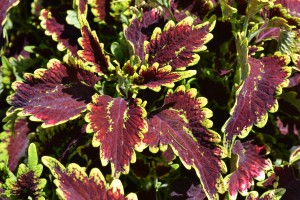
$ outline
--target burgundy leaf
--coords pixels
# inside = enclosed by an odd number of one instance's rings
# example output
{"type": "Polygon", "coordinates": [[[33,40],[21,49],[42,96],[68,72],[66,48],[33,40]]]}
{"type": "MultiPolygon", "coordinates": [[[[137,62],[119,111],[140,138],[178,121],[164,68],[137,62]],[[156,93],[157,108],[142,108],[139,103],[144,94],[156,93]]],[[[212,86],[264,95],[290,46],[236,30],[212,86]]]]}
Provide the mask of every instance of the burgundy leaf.
{"type": "Polygon", "coordinates": [[[48,64],[48,69],[42,69],[38,70],[33,74],[25,74],[25,82],[15,82],[14,87],[16,93],[9,97],[8,101],[12,106],[9,112],[20,111],[19,115],[25,116],[32,115],[30,119],[34,121],[43,121],[43,127],[57,125],[71,119],[74,119],[80,116],[82,112],[86,109],[86,105],[91,101],[91,97],[95,93],[93,86],[101,79],[90,72],[80,68],[79,65],[68,66],[55,59],[51,59],[48,64]]]}
{"type": "Polygon", "coordinates": [[[194,135],[197,139],[200,144],[209,148],[213,146],[213,143],[217,143],[221,141],[220,136],[216,133],[208,129],[212,127],[213,122],[207,118],[213,117],[212,111],[204,107],[208,102],[205,97],[200,97],[196,98],[197,94],[197,89],[192,89],[186,90],[184,86],[180,86],[172,93],[169,92],[165,99],[165,105],[172,105],[172,108],[179,110],[186,116],[189,122],[189,127],[194,135]]]}
{"type": "Polygon", "coordinates": [[[146,113],[145,109],[140,106],[140,101],[136,100],[132,102],[128,102],[124,99],[120,98],[115,98],[105,95],[100,96],[95,94],[93,97],[93,104],[89,104],[88,107],[89,112],[86,117],[86,121],[90,123],[87,128],[87,132],[94,132],[93,143],[93,147],[100,147],[100,154],[102,165],[105,166],[110,162],[112,167],[112,174],[114,177],[119,176],[120,172],[125,173],[129,173],[129,163],[134,163],[136,158],[134,148],[140,151],[144,148],[141,144],[141,138],[143,138],[143,133],[147,131],[147,125],[145,120],[144,120],[146,113]]]}
{"type": "Polygon", "coordinates": [[[203,108],[208,101],[202,97],[196,98],[197,92],[195,89],[186,90],[185,86],[180,86],[173,92],[169,92],[165,98],[164,107],[156,111],[148,116],[148,132],[145,136],[143,142],[150,146],[150,151],[156,153],[159,149],[165,151],[170,146],[175,154],[180,157],[181,160],[185,167],[189,169],[193,167],[196,171],[200,179],[206,195],[211,199],[216,198],[217,189],[219,182],[222,178],[219,172],[224,169],[222,163],[219,159],[221,155],[221,150],[213,143],[220,140],[220,136],[216,136],[217,133],[208,131],[207,127],[209,127],[213,124],[207,118],[211,117],[211,110],[203,108]],[[211,144],[208,146],[209,140],[211,144]]]}
{"type": "Polygon", "coordinates": [[[151,67],[147,67],[143,65],[142,66],[140,70],[139,75],[137,75],[133,81],[135,85],[132,87],[138,87],[142,89],[148,88],[153,90],[156,91],[160,91],[162,85],[163,86],[170,88],[174,87],[174,82],[176,82],[182,80],[182,79],[190,77],[196,74],[196,70],[176,71],[172,71],[172,67],[168,65],[160,68],[158,63],[154,63],[151,67]]]}
{"type": "Polygon", "coordinates": [[[94,64],[95,68],[94,71],[101,75],[105,74],[109,74],[110,67],[109,62],[109,57],[105,55],[104,50],[103,43],[100,43],[96,34],[93,30],[93,33],[88,26],[89,25],[84,25],[81,29],[82,34],[82,38],[79,39],[79,42],[83,49],[78,52],[78,55],[84,60],[90,62],[93,66],[94,64]]]}
{"type": "Polygon", "coordinates": [[[260,146],[253,144],[250,142],[246,142],[242,143],[237,139],[232,149],[232,153],[238,155],[237,169],[231,174],[227,178],[228,189],[231,199],[236,199],[238,192],[241,192],[242,194],[246,194],[248,189],[253,185],[253,178],[259,180],[263,180],[265,176],[265,171],[269,169],[272,165],[271,161],[263,157],[263,154],[265,154],[266,150],[264,146],[260,146]]]}
{"type": "Polygon", "coordinates": [[[141,18],[137,18],[133,20],[131,22],[129,27],[125,30],[125,34],[126,38],[130,41],[134,48],[135,54],[136,56],[137,54],[143,63],[144,61],[145,56],[144,49],[144,41],[145,41],[149,39],[155,27],[161,27],[163,24],[163,18],[161,17],[156,9],[151,9],[151,10],[143,12],[143,14],[141,18]]]}
{"type": "Polygon", "coordinates": [[[300,7],[299,0],[277,0],[273,3],[276,5],[276,4],[280,4],[282,7],[286,9],[288,13],[292,16],[299,17],[300,19],[300,7]]]}
{"type": "MultiPolygon", "coordinates": [[[[289,83],[288,88],[294,87],[298,85],[300,85],[300,73],[298,73],[300,72],[296,73],[292,76],[289,78],[289,83]]],[[[298,62],[299,64],[298,68],[300,69],[300,61],[298,62]]]]}
{"type": "Polygon", "coordinates": [[[221,178],[220,172],[220,160],[213,154],[212,150],[204,147],[199,144],[188,129],[188,124],[185,119],[185,117],[180,114],[180,111],[170,108],[158,112],[157,114],[150,116],[149,115],[148,124],[149,129],[143,141],[145,143],[150,146],[150,151],[157,152],[159,148],[163,151],[165,151],[169,145],[177,156],[179,156],[182,162],[187,169],[193,167],[196,171],[203,185],[204,189],[206,193],[209,198],[213,199],[217,197],[217,186],[221,178]]]}
{"type": "Polygon", "coordinates": [[[29,170],[29,171],[18,176],[17,179],[10,190],[11,196],[15,198],[11,198],[13,199],[28,199],[28,197],[31,197],[33,199],[38,199],[42,197],[43,187],[39,187],[42,185],[44,186],[46,184],[46,180],[44,179],[39,179],[36,175],[32,170],[29,170]],[[43,180],[43,182],[40,181],[43,180]]]}
{"type": "Polygon", "coordinates": [[[265,57],[260,60],[249,57],[250,74],[246,79],[237,92],[237,95],[235,104],[231,111],[231,117],[227,121],[221,130],[226,133],[226,137],[225,145],[229,148],[231,145],[232,139],[233,141],[237,135],[242,138],[247,136],[251,129],[253,124],[259,127],[263,127],[267,121],[268,116],[268,112],[276,112],[278,108],[278,103],[276,99],[276,94],[281,94],[281,88],[288,85],[287,77],[290,75],[290,68],[284,66],[287,64],[283,57],[271,56],[273,57],[265,57]]]}
{"type": "Polygon", "coordinates": [[[78,44],[77,40],[80,36],[80,31],[76,28],[73,26],[68,24],[65,19],[56,12],[52,12],[48,10],[44,9],[43,8],[40,15],[41,25],[45,30],[46,35],[52,36],[53,40],[59,42],[57,48],[58,46],[58,50],[62,51],[66,49],[70,50],[73,56],[77,57],[78,44]]]}
{"type": "Polygon", "coordinates": [[[26,119],[24,118],[22,119],[18,119],[15,124],[14,127],[14,132],[11,131],[13,130],[8,130],[1,133],[0,137],[1,141],[0,154],[1,160],[6,160],[4,159],[8,158],[8,166],[11,171],[14,171],[18,165],[19,161],[22,156],[24,156],[28,146],[28,140],[27,136],[31,131],[31,130],[26,119]]]}
{"type": "Polygon", "coordinates": [[[78,5],[78,9],[80,14],[86,15],[87,13],[87,1],[89,0],[79,0],[78,5]]]}
{"type": "Polygon", "coordinates": [[[154,31],[150,41],[146,46],[146,56],[149,66],[157,62],[160,67],[167,65],[171,65],[173,70],[178,69],[183,69],[188,66],[198,63],[200,57],[195,53],[206,49],[205,43],[212,39],[213,35],[209,32],[214,28],[215,23],[215,19],[213,18],[206,22],[195,26],[193,25],[194,21],[192,17],[187,17],[175,26],[174,21],[169,21],[162,32],[160,28],[156,28],[154,31]]]}
{"type": "Polygon", "coordinates": [[[43,163],[49,168],[53,175],[57,179],[54,182],[58,188],[57,191],[58,194],[61,199],[70,200],[88,200],[93,199],[114,200],[137,199],[136,195],[132,193],[125,197],[124,196],[124,190],[121,181],[118,179],[114,179],[110,185],[106,184],[105,178],[102,174],[99,169],[95,168],[91,169],[90,176],[87,176],[86,172],[79,166],[75,163],[69,164],[67,169],[58,161],[51,157],[44,156],[42,159],[43,163]]]}
{"type": "Polygon", "coordinates": [[[0,3],[0,36],[2,33],[2,27],[5,22],[6,17],[7,13],[12,7],[17,5],[20,1],[21,0],[1,0],[0,3]]]}
{"type": "Polygon", "coordinates": [[[110,9],[110,5],[112,1],[113,0],[90,0],[92,1],[88,1],[88,2],[91,7],[92,12],[95,17],[95,21],[108,21],[108,18],[111,16],[109,15],[110,9]]]}
{"type": "Polygon", "coordinates": [[[268,39],[272,39],[279,40],[280,34],[280,27],[274,27],[270,28],[267,28],[259,33],[257,37],[255,42],[258,43],[264,40],[268,39]]]}

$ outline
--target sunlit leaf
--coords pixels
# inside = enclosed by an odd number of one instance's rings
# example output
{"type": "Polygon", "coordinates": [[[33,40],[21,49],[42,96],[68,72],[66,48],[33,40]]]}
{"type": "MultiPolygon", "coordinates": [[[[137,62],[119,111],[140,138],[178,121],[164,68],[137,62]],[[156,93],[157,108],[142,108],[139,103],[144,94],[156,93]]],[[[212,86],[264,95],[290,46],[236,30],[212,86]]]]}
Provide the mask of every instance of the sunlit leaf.
{"type": "Polygon", "coordinates": [[[24,154],[25,153],[28,146],[28,140],[27,136],[30,132],[31,130],[26,119],[18,119],[14,125],[14,131],[13,131],[11,126],[7,127],[8,130],[5,131],[0,134],[0,160],[5,162],[7,158],[8,160],[8,166],[11,171],[15,170],[18,164],[20,159],[24,154]]]}
{"type": "Polygon", "coordinates": [[[143,63],[145,58],[144,46],[144,42],[149,39],[155,27],[159,27],[163,25],[163,19],[160,15],[158,11],[155,9],[151,9],[151,10],[143,12],[142,16],[141,18],[137,18],[131,21],[130,25],[125,31],[125,35],[127,40],[129,40],[132,45],[134,49],[135,55],[139,56],[139,57],[143,63]]]}
{"type": "Polygon", "coordinates": [[[253,178],[259,180],[263,180],[265,176],[265,171],[271,168],[272,164],[271,161],[263,157],[266,150],[264,146],[260,146],[253,144],[250,142],[246,142],[242,143],[238,140],[236,140],[232,150],[232,153],[238,156],[236,166],[236,170],[225,178],[227,185],[228,183],[228,188],[230,199],[236,199],[238,192],[244,195],[247,194],[248,190],[253,184],[253,178]]]}
{"type": "Polygon", "coordinates": [[[139,105],[142,103],[137,100],[129,102],[122,98],[115,98],[105,95],[93,95],[93,103],[89,104],[88,107],[89,112],[86,117],[86,121],[88,122],[87,132],[94,132],[93,141],[93,147],[100,147],[100,156],[102,164],[104,167],[111,161],[112,172],[112,176],[117,177],[121,173],[129,173],[129,164],[135,162],[136,158],[134,148],[141,151],[144,148],[141,143],[141,139],[143,138],[143,133],[147,131],[147,122],[144,120],[146,113],[145,109],[139,105]]]}
{"type": "MultiPolygon", "coordinates": [[[[185,93],[184,87],[180,87],[174,92],[174,97],[170,92],[165,103],[166,107],[158,110],[148,115],[148,132],[145,136],[143,142],[149,145],[150,151],[155,153],[160,149],[162,152],[171,147],[173,151],[181,160],[184,166],[188,169],[194,168],[200,180],[206,194],[209,199],[217,198],[217,188],[221,189],[219,184],[222,178],[220,172],[223,168],[222,163],[219,159],[220,155],[220,149],[212,144],[216,137],[214,136],[205,135],[204,131],[199,137],[204,139],[210,137],[212,140],[210,148],[201,145],[193,135],[192,128],[194,124],[201,123],[201,121],[196,121],[205,117],[205,112],[198,111],[201,107],[201,98],[195,100],[194,104],[188,105],[183,103],[182,99],[184,99],[192,101],[195,97],[195,91],[191,90],[185,93]],[[185,116],[193,113],[197,115],[194,119],[198,119],[195,121],[191,121],[185,116]],[[176,95],[178,100],[177,105],[175,97],[176,95]]],[[[203,101],[202,106],[206,104],[203,101]]],[[[204,126],[202,130],[206,130],[204,126]]]]}
{"type": "Polygon", "coordinates": [[[53,40],[58,42],[57,46],[58,50],[62,51],[66,49],[70,50],[73,56],[77,56],[78,44],[77,40],[80,35],[80,31],[76,28],[73,26],[68,24],[64,18],[63,20],[61,15],[53,13],[49,10],[43,9],[40,14],[41,25],[45,30],[45,34],[51,36],[52,36],[53,40]]]}
{"type": "Polygon", "coordinates": [[[70,66],[55,59],[51,59],[48,64],[48,69],[42,69],[36,70],[34,74],[25,74],[25,82],[15,82],[14,84],[15,94],[9,97],[9,102],[12,106],[9,113],[18,112],[19,116],[26,116],[31,115],[30,119],[34,121],[43,121],[43,127],[56,125],[72,119],[78,118],[85,109],[95,91],[93,87],[100,80],[94,74],[82,68],[81,69],[79,64],[70,66]]]}
{"type": "Polygon", "coordinates": [[[137,200],[137,196],[133,193],[128,194],[125,198],[124,191],[122,183],[119,179],[114,179],[111,184],[107,184],[104,177],[99,169],[95,168],[91,169],[89,177],[86,173],[78,164],[72,163],[66,168],[58,161],[51,157],[45,156],[42,157],[42,161],[49,169],[55,178],[54,182],[57,187],[56,191],[60,199],[69,200],[81,200],[100,199],[123,200],[137,200]]]}
{"type": "Polygon", "coordinates": [[[82,23],[82,27],[81,29],[82,37],[78,39],[81,46],[82,46],[83,50],[78,51],[78,53],[79,57],[86,61],[90,63],[95,67],[94,71],[101,75],[105,74],[109,74],[110,70],[111,71],[115,69],[110,65],[109,56],[105,55],[104,50],[104,44],[99,42],[98,36],[97,35],[95,31],[91,31],[89,27],[88,23],[85,18],[81,18],[80,22],[82,23]]]}
{"type": "Polygon", "coordinates": [[[172,21],[170,21],[164,26],[163,32],[160,28],[156,28],[152,34],[150,42],[146,43],[145,49],[146,49],[146,60],[150,66],[155,63],[159,63],[160,67],[167,65],[171,66],[173,70],[178,69],[183,69],[189,66],[194,65],[199,62],[200,57],[196,52],[202,51],[206,49],[205,44],[212,39],[213,35],[209,32],[214,28],[215,22],[215,17],[210,18],[210,20],[204,23],[197,25],[193,25],[193,17],[188,17],[176,24],[172,21]]]}
{"type": "Polygon", "coordinates": [[[188,78],[196,74],[196,70],[177,71],[173,71],[172,67],[169,65],[163,67],[159,67],[159,63],[155,63],[151,66],[148,66],[142,65],[140,70],[139,73],[134,76],[135,77],[133,81],[134,84],[133,87],[137,87],[141,89],[149,88],[155,91],[160,91],[162,85],[169,88],[173,88],[175,84],[173,83],[179,81],[185,78],[188,78]]]}
{"type": "Polygon", "coordinates": [[[268,118],[268,112],[276,112],[278,108],[278,103],[276,99],[276,95],[280,94],[282,90],[282,87],[286,87],[288,84],[287,78],[290,74],[290,68],[285,66],[288,61],[283,57],[274,56],[270,57],[265,57],[260,60],[251,57],[248,59],[250,68],[250,73],[238,90],[235,104],[231,111],[231,116],[227,121],[221,130],[226,134],[224,143],[229,149],[229,147],[236,136],[243,138],[247,136],[253,125],[260,127],[265,126],[268,118]]]}

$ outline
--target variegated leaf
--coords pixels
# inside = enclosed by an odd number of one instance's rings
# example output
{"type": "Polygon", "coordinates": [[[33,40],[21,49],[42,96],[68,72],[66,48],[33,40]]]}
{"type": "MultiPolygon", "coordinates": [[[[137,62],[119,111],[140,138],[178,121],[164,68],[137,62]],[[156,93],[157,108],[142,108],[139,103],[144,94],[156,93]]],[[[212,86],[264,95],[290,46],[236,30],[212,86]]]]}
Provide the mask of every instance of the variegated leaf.
{"type": "Polygon", "coordinates": [[[141,139],[143,138],[143,133],[147,132],[147,124],[145,120],[146,112],[144,108],[140,106],[141,102],[137,99],[129,102],[122,98],[115,98],[105,95],[93,95],[93,103],[89,104],[88,107],[89,112],[86,116],[86,121],[89,123],[87,129],[88,133],[94,132],[93,141],[93,147],[100,147],[100,156],[102,164],[104,167],[111,161],[112,171],[112,176],[117,177],[121,173],[129,173],[129,164],[135,162],[136,158],[134,148],[140,151],[144,149],[141,143],[141,139]]]}

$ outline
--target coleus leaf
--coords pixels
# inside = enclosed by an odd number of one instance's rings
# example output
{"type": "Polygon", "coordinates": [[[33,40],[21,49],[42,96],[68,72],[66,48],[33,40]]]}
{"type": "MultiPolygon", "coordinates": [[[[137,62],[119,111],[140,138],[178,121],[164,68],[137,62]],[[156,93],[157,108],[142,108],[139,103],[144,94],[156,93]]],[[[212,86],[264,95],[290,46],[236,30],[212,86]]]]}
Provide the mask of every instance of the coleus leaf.
{"type": "Polygon", "coordinates": [[[178,69],[185,69],[185,67],[197,64],[200,58],[196,52],[202,51],[206,49],[205,43],[212,39],[213,35],[209,32],[214,28],[215,24],[215,15],[207,21],[201,24],[197,25],[193,25],[194,21],[192,17],[188,17],[176,24],[172,21],[169,21],[164,27],[163,31],[159,28],[154,29],[150,42],[145,42],[146,59],[145,60],[150,66],[155,63],[159,63],[159,67],[167,65],[171,65],[173,70],[178,69]]]}
{"type": "Polygon", "coordinates": [[[28,149],[28,160],[27,165],[23,164],[20,164],[17,173],[17,177],[11,177],[6,179],[5,183],[6,189],[5,194],[8,198],[17,199],[29,199],[29,198],[33,199],[44,200],[45,193],[44,193],[43,189],[47,183],[46,179],[40,177],[42,173],[43,169],[43,165],[38,164],[38,158],[36,149],[35,145],[31,142],[28,149]]]}
{"type": "Polygon", "coordinates": [[[14,126],[14,132],[13,132],[11,127],[8,127],[8,130],[5,131],[0,134],[0,160],[5,162],[8,158],[8,166],[11,171],[14,171],[16,168],[20,159],[24,154],[27,149],[28,145],[28,140],[27,136],[31,131],[31,130],[26,119],[22,118],[23,119],[17,119],[14,126]]]}
{"type": "Polygon", "coordinates": [[[103,21],[107,22],[109,21],[111,17],[110,16],[110,11],[111,11],[110,7],[112,0],[88,0],[88,4],[91,6],[91,10],[95,18],[94,17],[94,21],[99,22],[103,22],[103,21]]]}
{"type": "MultiPolygon", "coordinates": [[[[148,132],[145,136],[143,142],[148,145],[151,152],[155,153],[159,150],[164,151],[170,146],[175,154],[179,156],[184,166],[188,169],[194,168],[200,180],[206,194],[209,199],[213,199],[217,198],[217,187],[219,190],[219,184],[222,178],[219,172],[225,168],[219,159],[220,155],[220,149],[212,144],[210,148],[201,145],[193,135],[191,130],[194,124],[201,123],[201,121],[192,121],[201,119],[205,118],[205,112],[197,111],[206,103],[201,102],[201,98],[195,100],[193,104],[183,103],[182,99],[190,100],[191,103],[195,97],[195,90],[190,90],[185,93],[185,87],[179,87],[172,95],[171,91],[167,96],[165,102],[166,107],[158,110],[153,113],[148,115],[148,132]],[[192,113],[199,115],[194,117],[190,122],[187,116],[192,113]],[[180,100],[176,103],[176,98],[180,100]],[[167,102],[171,102],[168,105],[167,102]]],[[[204,137],[211,138],[213,142],[217,137],[203,134],[201,137],[206,138],[204,137]]],[[[211,133],[212,135],[218,133],[211,133]]]]}
{"type": "Polygon", "coordinates": [[[141,142],[143,135],[147,130],[147,124],[144,119],[146,116],[146,111],[141,104],[141,100],[137,99],[129,102],[122,98],[115,98],[105,95],[98,96],[97,94],[93,96],[93,103],[89,104],[88,107],[89,112],[86,116],[86,121],[88,122],[87,131],[88,133],[95,132],[92,143],[94,147],[100,147],[100,156],[102,165],[105,166],[111,161],[112,172],[112,176],[117,177],[121,173],[129,173],[129,163],[135,163],[136,157],[134,149],[141,151],[144,149],[141,142]]]}
{"type": "Polygon", "coordinates": [[[148,88],[153,90],[157,92],[160,91],[162,85],[169,88],[173,88],[175,84],[173,83],[183,79],[188,78],[196,74],[196,70],[177,71],[173,71],[172,67],[169,65],[167,65],[163,67],[159,67],[159,63],[155,63],[151,66],[148,66],[142,65],[140,69],[139,74],[134,74],[133,79],[133,84],[132,88],[136,88],[144,89],[148,88]]]}
{"type": "Polygon", "coordinates": [[[280,5],[292,16],[294,16],[300,18],[300,5],[298,0],[277,0],[273,3],[276,5],[278,4],[280,5]]]}
{"type": "Polygon", "coordinates": [[[225,178],[225,182],[228,186],[228,188],[230,199],[236,199],[238,192],[239,192],[243,195],[247,194],[248,190],[253,184],[253,178],[260,180],[264,180],[265,175],[265,171],[271,168],[272,164],[270,160],[264,158],[262,154],[264,154],[266,150],[264,146],[259,146],[249,142],[250,141],[242,143],[238,140],[236,140],[232,150],[233,154],[237,155],[238,159],[236,164],[237,166],[236,170],[225,178]]]}
{"type": "Polygon", "coordinates": [[[139,57],[143,63],[144,61],[145,56],[144,47],[144,42],[149,39],[155,27],[159,27],[163,25],[163,19],[160,15],[157,9],[150,9],[152,10],[145,11],[140,18],[133,19],[130,24],[130,26],[125,30],[125,34],[126,38],[131,44],[133,46],[135,55],[139,56],[139,57]]]}
{"type": "Polygon", "coordinates": [[[77,55],[78,48],[79,46],[77,40],[80,36],[80,31],[76,28],[73,26],[68,24],[65,19],[61,16],[60,16],[59,12],[55,12],[55,11],[51,12],[50,10],[43,9],[40,14],[41,25],[45,30],[45,34],[51,36],[52,36],[53,40],[58,42],[57,46],[58,50],[63,51],[66,49],[70,50],[71,54],[76,57],[77,55]]]}
{"type": "Polygon", "coordinates": [[[271,19],[273,17],[281,17],[287,20],[290,26],[291,25],[296,26],[298,29],[300,25],[300,21],[299,12],[300,11],[299,2],[296,1],[298,0],[276,0],[274,3],[274,4],[275,5],[268,9],[264,9],[261,14],[262,14],[265,19],[267,18],[271,19]]]}
{"type": "Polygon", "coordinates": [[[17,111],[19,116],[26,116],[31,115],[30,119],[33,121],[43,121],[42,127],[52,126],[63,123],[66,121],[78,118],[85,109],[95,91],[93,87],[100,79],[92,73],[82,68],[82,63],[76,63],[64,64],[54,58],[48,62],[48,69],[42,69],[36,70],[34,74],[25,74],[24,77],[25,78],[24,82],[14,82],[13,87],[15,89],[15,93],[8,98],[8,102],[12,105],[8,115],[17,111]]]}
{"type": "Polygon", "coordinates": [[[1,7],[0,5],[0,36],[2,33],[2,27],[4,24],[7,16],[7,12],[14,6],[19,5],[17,4],[21,1],[19,0],[11,0],[9,1],[5,0],[1,0],[0,3],[1,7]]]}
{"type": "Polygon", "coordinates": [[[84,16],[80,15],[81,31],[82,37],[78,40],[83,49],[83,50],[78,51],[78,54],[80,58],[94,66],[93,70],[99,74],[100,75],[106,74],[107,75],[112,71],[114,71],[114,67],[110,64],[109,57],[110,56],[105,55],[104,50],[104,44],[99,42],[98,36],[97,35],[95,31],[91,31],[91,30],[87,21],[84,16]]]}
{"type": "Polygon", "coordinates": [[[222,131],[225,132],[225,138],[224,142],[226,147],[228,149],[235,137],[243,138],[247,136],[254,124],[258,127],[262,127],[266,124],[268,117],[268,112],[276,112],[278,108],[278,103],[276,99],[276,94],[280,94],[282,90],[282,87],[286,87],[288,83],[287,77],[292,73],[290,68],[285,66],[288,62],[288,58],[277,56],[272,56],[270,57],[265,57],[260,60],[250,57],[248,59],[250,71],[249,75],[240,87],[237,92],[235,105],[230,112],[231,116],[222,128],[222,131]]]}
{"type": "Polygon", "coordinates": [[[66,169],[59,161],[51,157],[45,156],[42,157],[42,161],[49,169],[55,178],[54,182],[57,187],[57,193],[60,199],[69,200],[88,200],[92,199],[117,200],[137,200],[136,194],[132,193],[128,194],[125,198],[124,193],[123,185],[119,179],[114,179],[110,185],[106,183],[105,179],[99,169],[94,168],[90,171],[90,175],[88,176],[82,167],[75,163],[70,163],[66,169]]]}

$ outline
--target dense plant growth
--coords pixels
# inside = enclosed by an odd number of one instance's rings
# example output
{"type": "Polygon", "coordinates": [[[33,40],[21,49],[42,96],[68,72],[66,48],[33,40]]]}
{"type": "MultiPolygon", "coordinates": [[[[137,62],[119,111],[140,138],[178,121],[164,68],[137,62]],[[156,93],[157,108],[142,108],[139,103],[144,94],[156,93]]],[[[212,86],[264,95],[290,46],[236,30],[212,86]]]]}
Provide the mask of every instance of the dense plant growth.
{"type": "Polygon", "coordinates": [[[52,0],[0,0],[1,43],[0,98],[1,105],[0,112],[3,125],[0,135],[0,199],[66,199],[70,200],[113,199],[244,199],[250,200],[269,199],[298,199],[300,195],[299,165],[300,153],[300,2],[296,0],[134,0],[52,0]]]}

